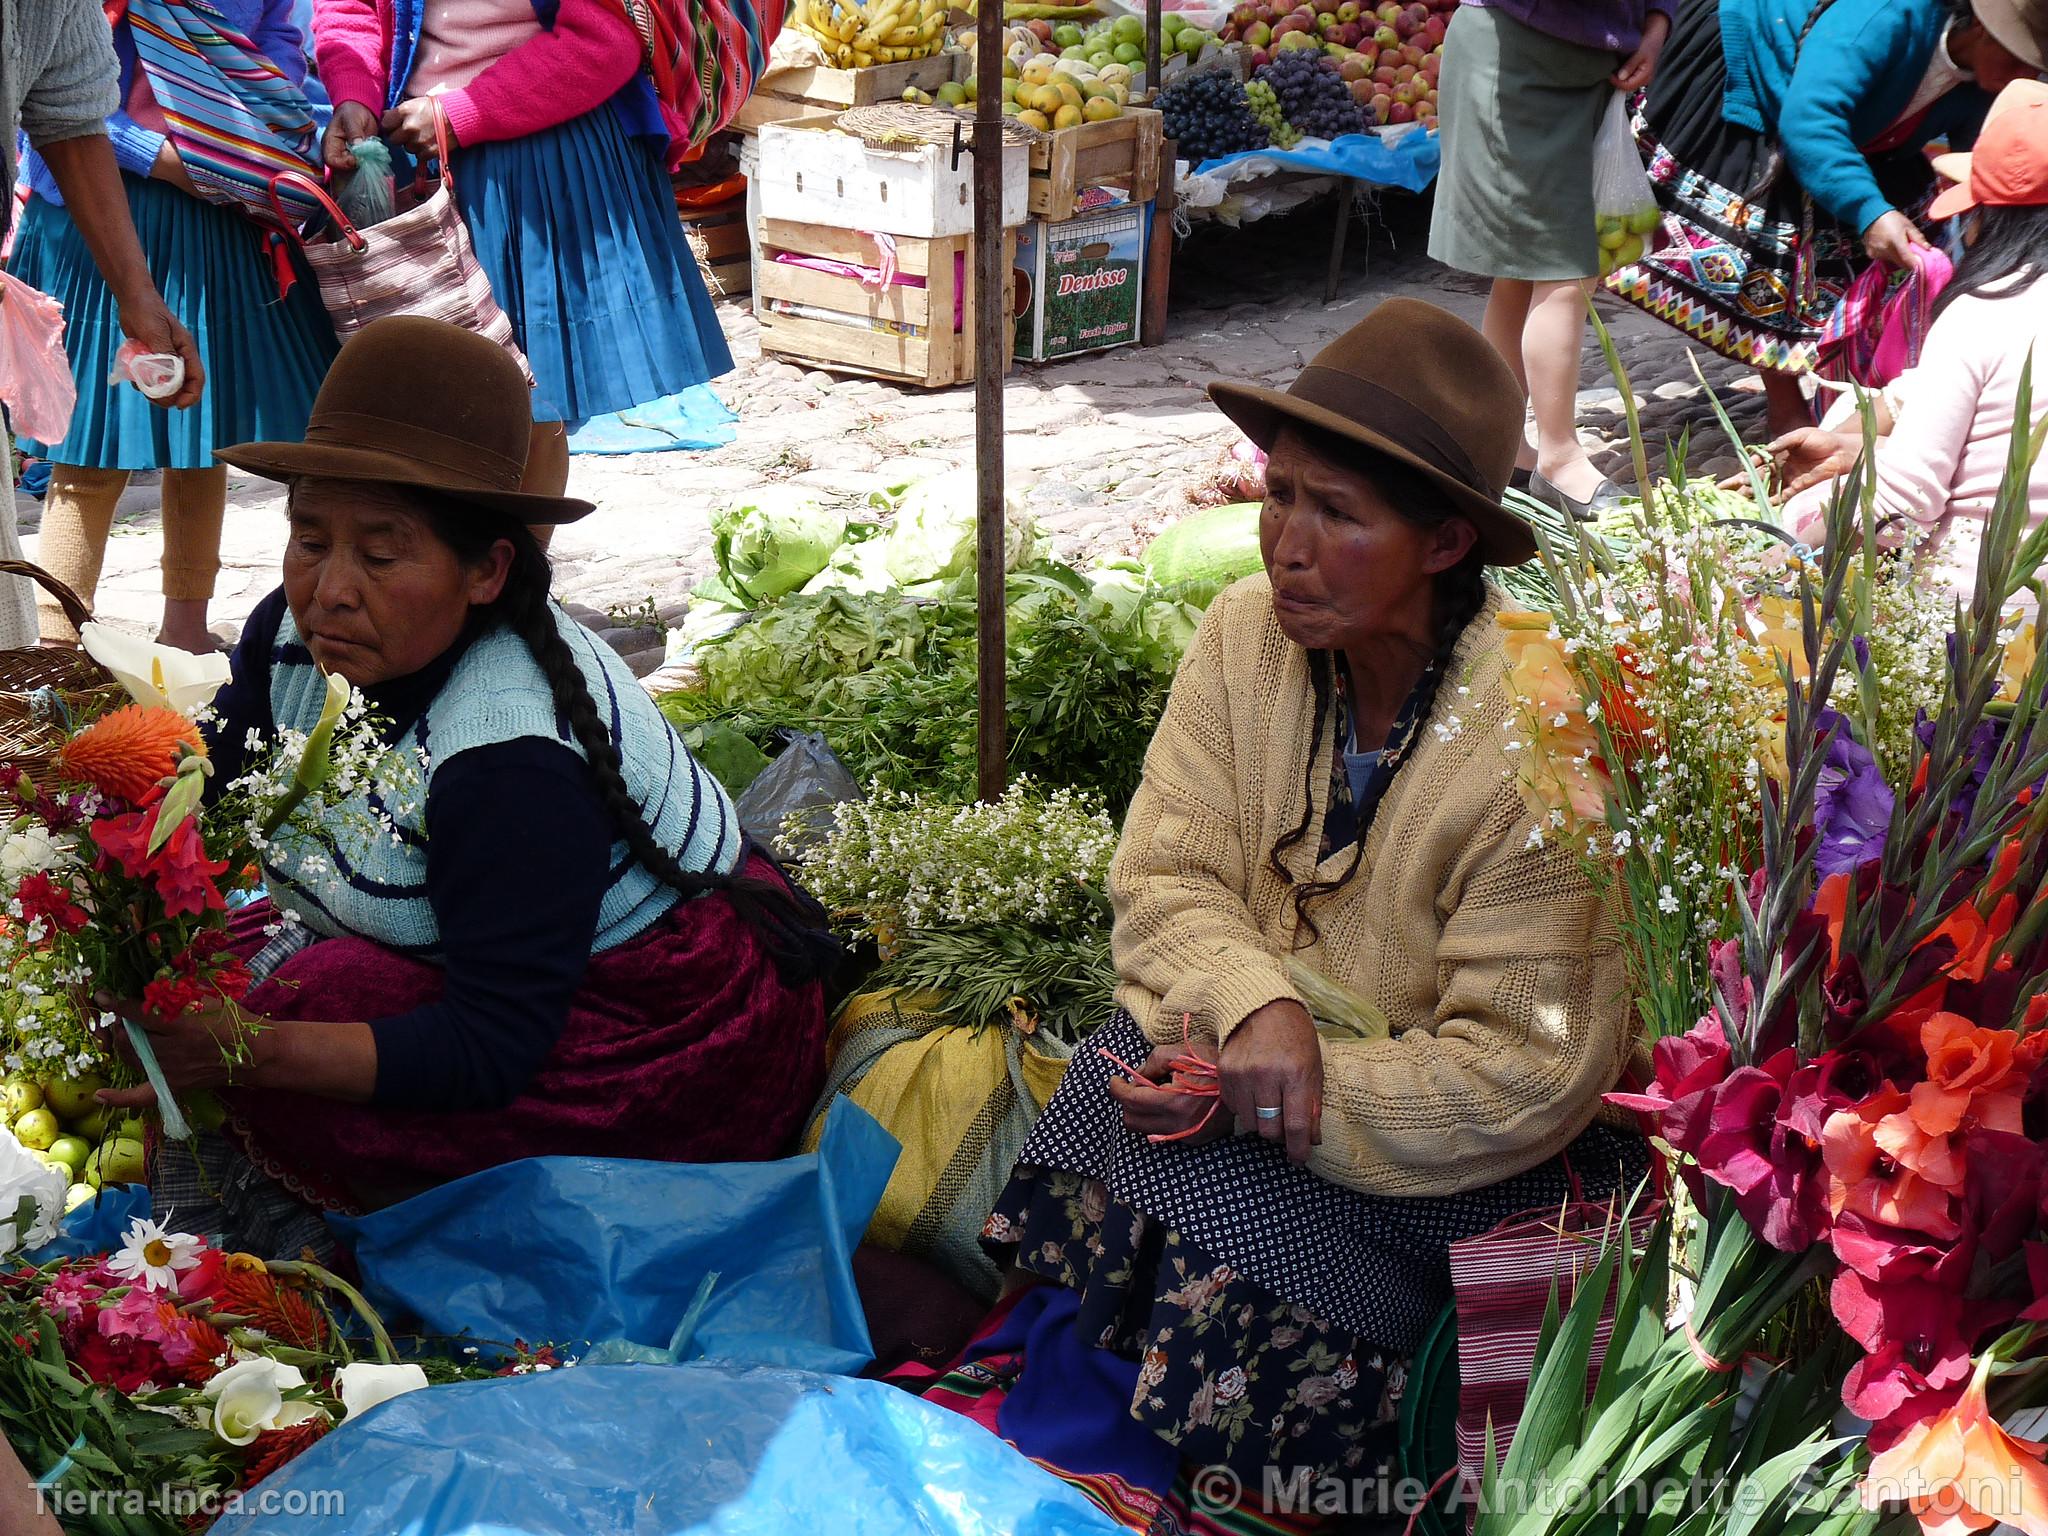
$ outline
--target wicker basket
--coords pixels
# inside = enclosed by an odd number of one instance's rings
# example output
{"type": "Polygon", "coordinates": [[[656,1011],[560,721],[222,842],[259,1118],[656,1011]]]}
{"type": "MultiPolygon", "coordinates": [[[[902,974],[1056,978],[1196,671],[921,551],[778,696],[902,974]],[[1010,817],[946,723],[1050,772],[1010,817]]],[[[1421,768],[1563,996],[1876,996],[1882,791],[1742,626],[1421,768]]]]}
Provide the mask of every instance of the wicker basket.
{"type": "MultiPolygon", "coordinates": [[[[73,716],[93,713],[122,694],[111,675],[81,651],[39,646],[0,651],[0,782],[10,782],[19,771],[35,775],[45,768],[64,738],[51,695],[73,716]]],[[[38,583],[57,600],[74,629],[81,627],[92,618],[89,608],[68,586],[36,565],[23,561],[0,560],[0,576],[23,577],[38,583]]]]}

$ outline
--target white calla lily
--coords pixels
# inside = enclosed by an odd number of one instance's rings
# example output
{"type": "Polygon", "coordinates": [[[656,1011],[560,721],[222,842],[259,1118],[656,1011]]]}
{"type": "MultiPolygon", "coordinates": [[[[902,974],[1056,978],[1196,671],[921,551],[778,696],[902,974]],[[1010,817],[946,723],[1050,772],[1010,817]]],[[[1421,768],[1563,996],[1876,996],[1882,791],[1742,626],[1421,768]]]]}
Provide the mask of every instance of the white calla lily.
{"type": "Polygon", "coordinates": [[[421,1366],[412,1363],[388,1364],[357,1362],[341,1366],[334,1376],[334,1391],[343,1404],[346,1418],[350,1420],[390,1399],[430,1385],[421,1366]]]}
{"type": "Polygon", "coordinates": [[[247,1446],[264,1432],[310,1416],[297,1411],[299,1404],[286,1405],[282,1392],[305,1385],[302,1373],[295,1367],[261,1356],[242,1360],[213,1376],[204,1387],[205,1396],[213,1402],[212,1424],[216,1434],[230,1445],[247,1446]]]}
{"type": "Polygon", "coordinates": [[[81,646],[90,657],[108,670],[138,704],[165,706],[189,716],[209,704],[217,691],[230,679],[228,658],[218,653],[199,655],[157,644],[89,621],[80,631],[81,646]]]}

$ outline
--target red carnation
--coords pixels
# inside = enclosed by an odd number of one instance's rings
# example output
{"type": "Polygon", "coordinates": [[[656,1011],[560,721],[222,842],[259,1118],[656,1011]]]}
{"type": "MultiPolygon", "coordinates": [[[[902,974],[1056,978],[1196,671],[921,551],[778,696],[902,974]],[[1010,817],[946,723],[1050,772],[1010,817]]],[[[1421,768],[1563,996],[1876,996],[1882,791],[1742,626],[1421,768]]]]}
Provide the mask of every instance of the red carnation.
{"type": "Polygon", "coordinates": [[[76,934],[88,924],[89,916],[68,891],[60,886],[45,872],[37,872],[24,877],[17,888],[16,894],[24,919],[32,923],[39,920],[55,930],[76,934]]]}

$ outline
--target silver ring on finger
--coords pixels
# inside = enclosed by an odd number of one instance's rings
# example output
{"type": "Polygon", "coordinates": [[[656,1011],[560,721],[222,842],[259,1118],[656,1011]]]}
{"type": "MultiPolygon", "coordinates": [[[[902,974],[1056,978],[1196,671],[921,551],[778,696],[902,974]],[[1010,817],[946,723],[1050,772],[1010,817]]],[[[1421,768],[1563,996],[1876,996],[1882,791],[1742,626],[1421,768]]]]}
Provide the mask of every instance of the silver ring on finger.
{"type": "Polygon", "coordinates": [[[1282,1107],[1257,1106],[1253,1112],[1260,1121],[1271,1121],[1279,1119],[1283,1113],[1282,1107]]]}

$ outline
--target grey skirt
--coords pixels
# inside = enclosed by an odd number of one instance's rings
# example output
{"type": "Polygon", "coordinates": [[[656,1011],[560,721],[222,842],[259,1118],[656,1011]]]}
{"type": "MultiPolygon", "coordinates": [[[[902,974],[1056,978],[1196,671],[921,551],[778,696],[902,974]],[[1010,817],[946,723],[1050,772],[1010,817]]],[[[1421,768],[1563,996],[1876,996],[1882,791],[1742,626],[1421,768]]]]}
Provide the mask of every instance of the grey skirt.
{"type": "Polygon", "coordinates": [[[1454,269],[1490,278],[1559,282],[1594,276],[1599,267],[1592,176],[1593,142],[1614,90],[1608,79],[1621,62],[1615,53],[1565,42],[1529,27],[1490,7],[1467,5],[1458,10],[1446,37],[1439,95],[1442,152],[1428,254],[1454,269]]]}

